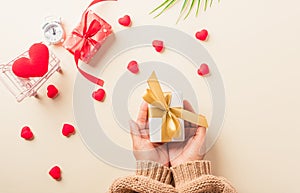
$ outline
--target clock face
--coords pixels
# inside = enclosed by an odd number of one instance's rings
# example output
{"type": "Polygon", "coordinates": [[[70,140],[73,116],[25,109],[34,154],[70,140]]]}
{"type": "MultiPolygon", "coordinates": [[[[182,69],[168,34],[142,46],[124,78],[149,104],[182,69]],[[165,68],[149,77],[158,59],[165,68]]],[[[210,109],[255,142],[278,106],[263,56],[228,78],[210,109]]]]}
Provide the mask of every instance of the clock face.
{"type": "Polygon", "coordinates": [[[60,43],[63,39],[64,33],[63,29],[61,25],[57,23],[50,23],[46,25],[44,29],[44,36],[46,40],[50,43],[57,44],[55,43],[60,43]]]}

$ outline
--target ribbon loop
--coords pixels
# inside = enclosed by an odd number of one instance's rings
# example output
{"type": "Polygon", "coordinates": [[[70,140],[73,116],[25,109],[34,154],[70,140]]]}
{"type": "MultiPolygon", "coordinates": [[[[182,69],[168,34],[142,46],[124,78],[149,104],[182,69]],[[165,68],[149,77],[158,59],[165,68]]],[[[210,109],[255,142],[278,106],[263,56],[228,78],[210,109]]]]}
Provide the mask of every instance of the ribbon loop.
{"type": "Polygon", "coordinates": [[[147,89],[145,94],[144,94],[143,98],[146,102],[152,106],[149,110],[149,117],[156,118],[162,118],[161,133],[162,138],[162,142],[167,142],[172,140],[172,138],[179,136],[181,131],[179,118],[203,127],[208,127],[207,121],[205,117],[183,109],[182,107],[170,107],[171,99],[172,96],[170,92],[163,92],[159,83],[156,76],[155,72],[153,72],[147,81],[150,89],[147,89]]]}
{"type": "Polygon", "coordinates": [[[87,31],[84,35],[85,35],[85,38],[89,38],[94,36],[99,30],[100,32],[101,27],[102,27],[99,21],[98,21],[94,19],[89,26],[88,30],[87,31]]]}

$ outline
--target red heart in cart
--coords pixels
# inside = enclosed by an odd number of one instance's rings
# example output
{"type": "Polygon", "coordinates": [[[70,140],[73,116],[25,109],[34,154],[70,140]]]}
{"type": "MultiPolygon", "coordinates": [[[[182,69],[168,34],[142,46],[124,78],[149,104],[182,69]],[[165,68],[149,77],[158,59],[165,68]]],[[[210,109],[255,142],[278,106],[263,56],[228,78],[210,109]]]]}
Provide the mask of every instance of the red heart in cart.
{"type": "Polygon", "coordinates": [[[47,96],[50,98],[54,98],[58,96],[59,92],[57,88],[53,85],[49,85],[47,88],[47,96]]]}
{"type": "Polygon", "coordinates": [[[12,66],[12,70],[15,75],[22,78],[38,77],[42,77],[44,75],[48,72],[49,55],[49,51],[47,46],[41,43],[35,43],[30,47],[29,52],[29,58],[25,57],[22,57],[16,60],[15,61],[12,66]]]}

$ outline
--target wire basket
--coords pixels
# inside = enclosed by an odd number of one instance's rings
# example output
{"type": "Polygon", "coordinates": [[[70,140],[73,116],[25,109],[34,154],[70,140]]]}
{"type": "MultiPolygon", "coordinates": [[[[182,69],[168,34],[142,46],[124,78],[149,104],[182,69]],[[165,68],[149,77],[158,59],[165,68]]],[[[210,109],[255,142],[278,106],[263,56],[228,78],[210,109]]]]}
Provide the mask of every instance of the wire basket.
{"type": "Polygon", "coordinates": [[[29,57],[29,51],[26,51],[7,64],[0,64],[0,79],[1,81],[5,86],[15,97],[17,101],[17,102],[21,102],[24,98],[33,96],[37,96],[37,92],[38,90],[56,71],[61,72],[60,61],[50,50],[49,53],[49,58],[48,71],[45,75],[41,77],[25,78],[18,77],[13,73],[12,68],[13,63],[18,59],[22,57],[29,57]]]}

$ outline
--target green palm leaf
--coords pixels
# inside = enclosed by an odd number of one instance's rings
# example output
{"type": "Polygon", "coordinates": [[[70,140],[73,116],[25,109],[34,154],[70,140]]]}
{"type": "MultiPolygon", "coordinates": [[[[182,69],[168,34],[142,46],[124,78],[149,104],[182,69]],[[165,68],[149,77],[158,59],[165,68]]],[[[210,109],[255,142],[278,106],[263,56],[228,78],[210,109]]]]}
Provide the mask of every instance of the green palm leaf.
{"type": "MultiPolygon", "coordinates": [[[[151,11],[149,14],[151,14],[159,10],[160,9],[162,9],[154,18],[158,17],[173,5],[180,0],[165,0],[165,1],[151,11]]],[[[188,17],[195,6],[196,4],[196,0],[184,0],[180,10],[179,17],[177,20],[177,23],[184,12],[188,6],[189,2],[190,4],[189,8],[184,18],[185,19],[188,17]]],[[[204,5],[203,7],[204,11],[206,11],[209,3],[209,7],[213,7],[212,6],[214,0],[210,0],[210,3],[209,0],[203,0],[204,5]]],[[[201,0],[197,0],[196,15],[197,17],[198,15],[200,10],[201,4],[201,0]]],[[[220,0],[217,1],[220,2],[220,0]]]]}
{"type": "Polygon", "coordinates": [[[153,13],[165,5],[170,1],[172,0],[165,0],[165,2],[164,2],[160,5],[150,12],[151,15],[153,13]]]}
{"type": "Polygon", "coordinates": [[[204,11],[206,11],[208,2],[208,0],[205,0],[204,11]]]}
{"type": "Polygon", "coordinates": [[[197,8],[196,12],[196,16],[198,16],[199,10],[200,10],[201,0],[198,0],[197,8]]]}
{"type": "Polygon", "coordinates": [[[184,11],[187,7],[189,0],[184,0],[184,2],[181,9],[179,16],[176,22],[177,23],[178,23],[184,11]]]}
{"type": "Polygon", "coordinates": [[[190,7],[188,12],[184,18],[185,19],[188,17],[195,4],[195,0],[192,0],[190,7]]]}
{"type": "Polygon", "coordinates": [[[154,17],[155,18],[159,16],[163,13],[177,1],[175,0],[168,0],[169,3],[167,4],[161,12],[154,17]]]}
{"type": "Polygon", "coordinates": [[[187,6],[187,5],[189,1],[190,0],[184,0],[184,2],[181,9],[180,14],[181,15],[187,6]]]}

